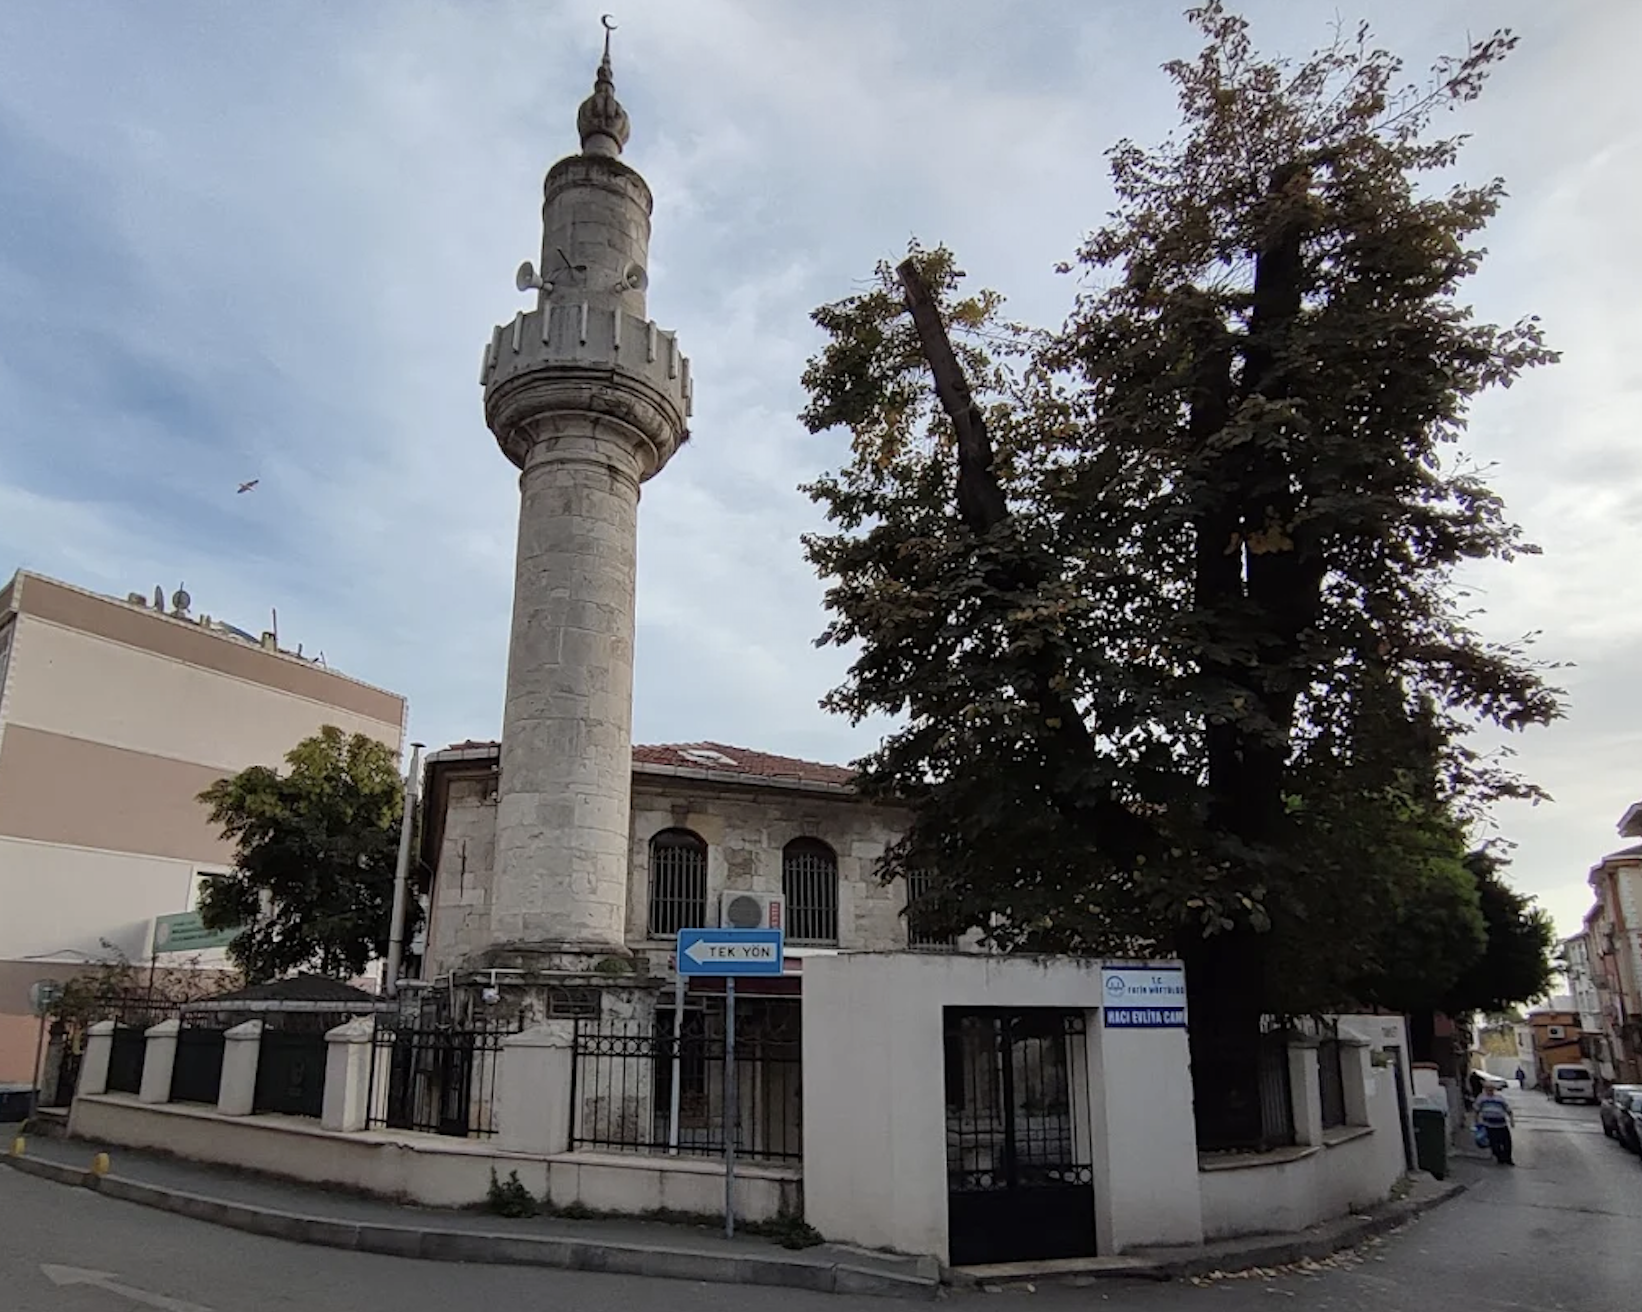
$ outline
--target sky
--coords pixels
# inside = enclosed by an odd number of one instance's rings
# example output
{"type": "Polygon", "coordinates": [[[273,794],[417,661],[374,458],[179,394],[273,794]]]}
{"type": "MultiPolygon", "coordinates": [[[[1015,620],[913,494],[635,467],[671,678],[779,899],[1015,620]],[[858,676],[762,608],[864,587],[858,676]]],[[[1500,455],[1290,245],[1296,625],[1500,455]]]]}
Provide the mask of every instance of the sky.
{"type": "MultiPolygon", "coordinates": [[[[410,735],[433,746],[499,734],[517,515],[516,475],[484,426],[476,369],[492,327],[522,307],[512,270],[538,252],[542,174],[577,145],[573,120],[599,58],[599,6],[574,0],[365,0],[249,5],[0,0],[0,576],[22,566],[114,595],[187,585],[196,609],[257,633],[277,608],[281,642],[410,698],[410,735]]],[[[1158,0],[896,0],[621,0],[614,54],[618,93],[634,124],[626,155],[656,193],[649,309],[691,355],[696,394],[691,443],[644,491],[640,514],[635,740],[714,741],[841,763],[871,750],[882,724],[853,725],[818,708],[848,657],[813,645],[825,615],[798,536],[821,521],[797,486],[842,461],[843,439],[802,430],[800,371],[821,342],[808,311],[849,293],[912,238],[951,244],[976,282],[1003,290],[1020,319],[1058,325],[1073,291],[1054,270],[1111,204],[1103,151],[1121,136],[1155,142],[1174,124],[1173,93],[1159,65],[1197,49],[1178,8],[1158,0]]],[[[1512,199],[1488,233],[1489,262],[1469,290],[1480,314],[1500,322],[1539,312],[1564,362],[1480,403],[1468,444],[1542,554],[1470,578],[1491,637],[1536,632],[1570,697],[1565,720],[1508,742],[1554,803],[1500,808],[1496,836],[1515,843],[1513,878],[1573,933],[1588,902],[1586,870],[1615,846],[1618,815],[1642,794],[1642,702],[1634,692],[1642,643],[1642,452],[1632,418],[1642,410],[1642,122],[1632,108],[1642,6],[1622,0],[1356,0],[1355,6],[1252,0],[1242,6],[1261,48],[1302,54],[1360,16],[1415,69],[1500,25],[1516,29],[1522,45],[1455,125],[1473,134],[1460,171],[1472,180],[1505,175],[1512,199]]]]}

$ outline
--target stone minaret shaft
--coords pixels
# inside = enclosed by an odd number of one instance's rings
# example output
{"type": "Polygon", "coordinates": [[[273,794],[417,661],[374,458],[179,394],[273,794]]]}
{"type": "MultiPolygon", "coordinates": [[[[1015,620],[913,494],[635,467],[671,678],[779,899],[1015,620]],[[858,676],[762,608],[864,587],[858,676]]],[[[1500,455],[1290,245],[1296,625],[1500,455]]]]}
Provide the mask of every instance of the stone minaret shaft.
{"type": "Polygon", "coordinates": [[[652,195],[643,178],[618,158],[631,128],[615,95],[607,45],[592,94],[577,114],[582,151],[555,163],[545,179],[542,247],[536,308],[495,329],[482,366],[487,422],[506,456],[520,468],[521,506],[502,745],[489,949],[469,964],[494,964],[524,952],[545,968],[574,968],[576,958],[622,950],[628,889],[637,509],[641,483],[659,471],[686,436],[692,384],[675,338],[647,319],[645,295],[652,195]]]}

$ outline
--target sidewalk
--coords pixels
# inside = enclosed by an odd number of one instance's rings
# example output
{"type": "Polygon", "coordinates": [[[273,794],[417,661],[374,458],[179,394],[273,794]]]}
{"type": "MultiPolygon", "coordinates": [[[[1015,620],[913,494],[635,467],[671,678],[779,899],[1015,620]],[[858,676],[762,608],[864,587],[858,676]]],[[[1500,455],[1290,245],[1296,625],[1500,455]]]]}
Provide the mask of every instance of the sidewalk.
{"type": "MultiPolygon", "coordinates": [[[[827,1292],[922,1298],[938,1297],[943,1277],[960,1289],[1035,1282],[1085,1285],[1098,1278],[1164,1280],[1316,1261],[1385,1233],[1464,1191],[1465,1183],[1415,1174],[1395,1201],[1297,1233],[1251,1236],[1182,1249],[1157,1249],[1111,1257],[958,1269],[942,1273],[933,1259],[913,1259],[835,1244],[790,1251],[757,1236],[726,1240],[716,1227],[631,1219],[503,1218],[485,1211],[420,1208],[126,1148],[105,1148],[93,1142],[32,1136],[22,1157],[0,1157],[0,1161],[37,1176],[224,1226],[302,1243],[430,1260],[529,1265],[723,1283],[773,1285],[827,1292]],[[97,1152],[109,1152],[110,1173],[100,1177],[90,1173],[97,1152]]],[[[13,1130],[4,1129],[0,1152],[8,1151],[13,1130]]]]}
{"type": "Polygon", "coordinates": [[[1200,1247],[1139,1249],[1121,1256],[965,1268],[949,1273],[954,1284],[963,1287],[995,1287],[1007,1285],[1061,1283],[1084,1287],[1098,1277],[1167,1280],[1251,1270],[1266,1270],[1319,1261],[1394,1229],[1465,1191],[1466,1184],[1451,1179],[1441,1182],[1423,1173],[1410,1176],[1404,1192],[1396,1200],[1295,1233],[1258,1235],[1208,1242],[1200,1247]]]}
{"type": "MultiPolygon", "coordinates": [[[[93,1142],[30,1136],[22,1157],[0,1157],[9,1166],[59,1183],[90,1188],[108,1196],[240,1230],[304,1243],[420,1259],[528,1265],[724,1283],[774,1285],[837,1293],[933,1298],[940,1290],[937,1263],[831,1244],[790,1251],[755,1235],[730,1240],[709,1227],[638,1220],[553,1218],[507,1219],[485,1211],[448,1210],[408,1206],[126,1148],[106,1148],[93,1142]],[[110,1155],[110,1173],[100,1177],[91,1173],[92,1158],[102,1150],[110,1155]]],[[[0,1154],[9,1152],[15,1127],[7,1127],[0,1154]]]]}

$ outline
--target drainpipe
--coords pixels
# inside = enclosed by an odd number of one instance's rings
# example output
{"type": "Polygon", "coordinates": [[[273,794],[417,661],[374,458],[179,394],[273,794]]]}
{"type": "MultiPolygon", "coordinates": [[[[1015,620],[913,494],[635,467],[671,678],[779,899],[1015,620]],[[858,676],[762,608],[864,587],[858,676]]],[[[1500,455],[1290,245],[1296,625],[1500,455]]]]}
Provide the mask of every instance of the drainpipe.
{"type": "Polygon", "coordinates": [[[390,927],[390,934],[384,984],[387,996],[397,996],[403,954],[405,913],[408,896],[408,879],[415,810],[420,781],[420,756],[424,744],[415,741],[412,745],[413,752],[405,782],[401,833],[396,868],[390,927]]]}

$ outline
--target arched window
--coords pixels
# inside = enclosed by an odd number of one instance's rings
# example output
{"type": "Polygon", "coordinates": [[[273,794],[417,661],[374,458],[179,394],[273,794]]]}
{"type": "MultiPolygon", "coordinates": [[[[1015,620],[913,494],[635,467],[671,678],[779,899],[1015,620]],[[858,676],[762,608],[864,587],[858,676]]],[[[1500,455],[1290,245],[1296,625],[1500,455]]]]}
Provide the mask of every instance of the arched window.
{"type": "Polygon", "coordinates": [[[674,828],[660,831],[650,841],[649,876],[649,936],[672,939],[680,929],[703,927],[707,925],[707,845],[692,831],[674,828]]]}
{"type": "Polygon", "coordinates": [[[802,944],[838,944],[838,881],[836,856],[830,846],[815,838],[799,838],[787,843],[783,853],[783,891],[786,903],[786,937],[792,942],[802,944]]]}

